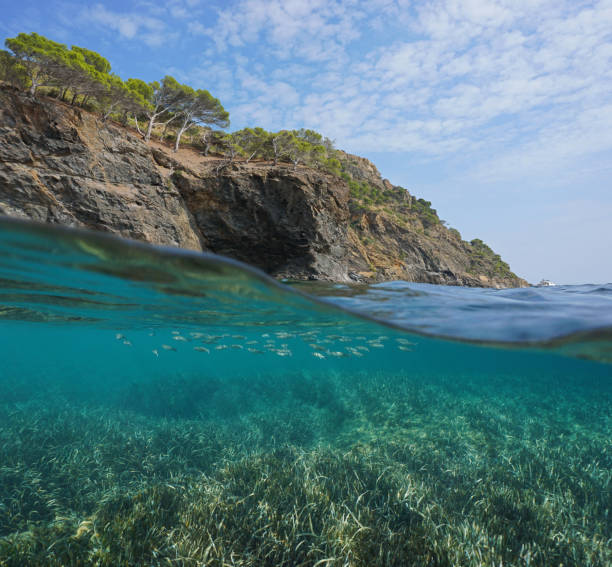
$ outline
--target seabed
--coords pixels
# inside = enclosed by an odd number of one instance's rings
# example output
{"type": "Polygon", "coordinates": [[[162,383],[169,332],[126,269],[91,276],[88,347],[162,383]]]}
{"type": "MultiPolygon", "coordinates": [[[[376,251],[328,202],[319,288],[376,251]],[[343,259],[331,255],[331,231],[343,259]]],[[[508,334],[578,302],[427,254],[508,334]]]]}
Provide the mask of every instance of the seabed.
{"type": "Polygon", "coordinates": [[[0,565],[185,565],[249,565],[547,566],[611,566],[612,427],[610,390],[576,381],[554,389],[549,375],[527,382],[509,374],[424,377],[411,374],[319,372],[314,371],[219,380],[181,374],[126,384],[100,405],[98,395],[75,390],[71,385],[14,380],[4,386],[0,414],[0,565]]]}

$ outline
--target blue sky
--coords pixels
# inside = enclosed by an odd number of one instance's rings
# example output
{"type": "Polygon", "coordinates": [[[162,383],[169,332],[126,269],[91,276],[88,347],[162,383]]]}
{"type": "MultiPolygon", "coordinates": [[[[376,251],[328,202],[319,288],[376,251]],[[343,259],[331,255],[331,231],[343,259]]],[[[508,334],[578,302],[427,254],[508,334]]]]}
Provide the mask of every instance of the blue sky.
{"type": "Polygon", "coordinates": [[[231,113],[232,129],[254,124],[270,129],[311,127],[334,139],[339,148],[370,158],[388,180],[432,201],[441,217],[460,230],[465,239],[481,237],[505,258],[516,272],[534,283],[545,277],[561,283],[612,282],[612,1],[550,0],[230,0],[223,2],[195,0],[101,2],[89,4],[56,0],[37,2],[25,0],[4,6],[0,32],[6,37],[33,30],[58,41],[92,48],[107,57],[118,75],[153,80],[169,74],[194,87],[209,89],[231,113]]]}

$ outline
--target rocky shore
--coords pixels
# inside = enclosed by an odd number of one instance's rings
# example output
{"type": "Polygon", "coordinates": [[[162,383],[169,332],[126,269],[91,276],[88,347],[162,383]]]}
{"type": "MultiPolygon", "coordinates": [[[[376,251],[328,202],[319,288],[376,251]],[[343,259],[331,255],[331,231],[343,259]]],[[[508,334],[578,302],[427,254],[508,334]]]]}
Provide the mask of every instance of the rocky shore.
{"type": "Polygon", "coordinates": [[[151,243],[223,254],[253,264],[275,277],[368,282],[398,279],[444,284],[495,287],[526,286],[526,282],[500,266],[500,259],[463,240],[457,233],[440,224],[424,222],[413,207],[413,196],[383,180],[373,164],[362,158],[341,152],[344,178],[311,168],[264,162],[229,162],[220,156],[204,157],[196,149],[184,148],[175,153],[167,146],[154,142],[145,145],[135,131],[48,97],[33,99],[7,86],[0,88],[0,214],[103,231],[151,243]],[[352,195],[347,176],[394,195],[390,203],[366,207],[352,195]]]}

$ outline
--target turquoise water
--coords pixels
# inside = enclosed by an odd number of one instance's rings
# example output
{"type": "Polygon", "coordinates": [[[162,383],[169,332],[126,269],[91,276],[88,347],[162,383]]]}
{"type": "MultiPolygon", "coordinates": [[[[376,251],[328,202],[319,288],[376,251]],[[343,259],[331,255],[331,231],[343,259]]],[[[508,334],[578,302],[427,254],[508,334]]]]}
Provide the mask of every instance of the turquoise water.
{"type": "Polygon", "coordinates": [[[108,237],[2,220],[0,224],[0,389],[0,565],[612,565],[612,339],[612,289],[611,285],[498,291],[396,283],[367,287],[295,284],[285,287],[238,263],[212,256],[137,245],[108,237]]]}

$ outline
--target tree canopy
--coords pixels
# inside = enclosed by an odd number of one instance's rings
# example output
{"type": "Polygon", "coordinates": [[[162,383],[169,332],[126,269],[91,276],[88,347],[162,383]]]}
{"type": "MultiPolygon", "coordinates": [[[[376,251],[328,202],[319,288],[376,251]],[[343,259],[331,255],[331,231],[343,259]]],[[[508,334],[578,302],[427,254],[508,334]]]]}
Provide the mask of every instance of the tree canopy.
{"type": "Polygon", "coordinates": [[[176,107],[175,112],[179,120],[179,126],[177,131],[174,150],[177,151],[179,146],[181,135],[189,128],[195,124],[213,126],[217,126],[223,128],[229,126],[229,114],[223,107],[218,99],[213,97],[208,91],[203,89],[195,90],[186,85],[179,85],[180,96],[175,105],[176,107]]]}
{"type": "Polygon", "coordinates": [[[63,53],[68,50],[65,45],[55,42],[35,33],[27,34],[21,33],[14,38],[10,38],[5,41],[6,47],[11,50],[14,56],[20,63],[29,82],[29,91],[32,96],[41,85],[51,84],[63,53]]]}
{"type": "Polygon", "coordinates": [[[122,115],[125,119],[131,114],[136,126],[146,141],[150,140],[154,128],[161,125],[165,128],[172,122],[176,124],[175,149],[179,147],[181,136],[193,125],[206,125],[224,128],[229,126],[229,114],[223,107],[220,101],[204,89],[195,89],[188,85],[182,85],[174,77],[166,76],[160,81],[146,82],[136,78],[129,78],[126,82],[111,71],[111,64],[106,58],[92,50],[74,45],[70,48],[35,33],[22,33],[6,40],[5,45],[10,51],[0,51],[0,79],[18,87],[27,88],[30,96],[35,96],[39,88],[55,89],[62,101],[69,95],[71,104],[93,104],[93,108],[100,111],[104,120],[113,114],[122,115]],[[146,124],[144,131],[140,130],[139,120],[144,120],[146,124]]]}
{"type": "Polygon", "coordinates": [[[79,104],[100,113],[104,121],[111,117],[131,123],[148,143],[154,133],[162,139],[171,139],[177,152],[184,134],[207,155],[213,148],[231,161],[240,156],[248,162],[254,159],[270,161],[276,166],[279,161],[292,163],[295,170],[304,164],[340,174],[340,164],[336,158],[332,141],[312,129],[288,130],[269,132],[259,127],[242,129],[230,134],[214,128],[225,129],[230,125],[229,114],[218,99],[205,89],[179,83],[174,77],[167,75],[158,81],[146,82],[138,78],[123,79],[113,72],[109,61],[100,54],[87,48],[73,45],[69,47],[34,33],[20,33],[16,37],[7,39],[5,44],[9,51],[0,51],[0,80],[27,90],[30,96],[35,96],[42,88],[44,94],[55,96],[74,105],[79,104]]]}

